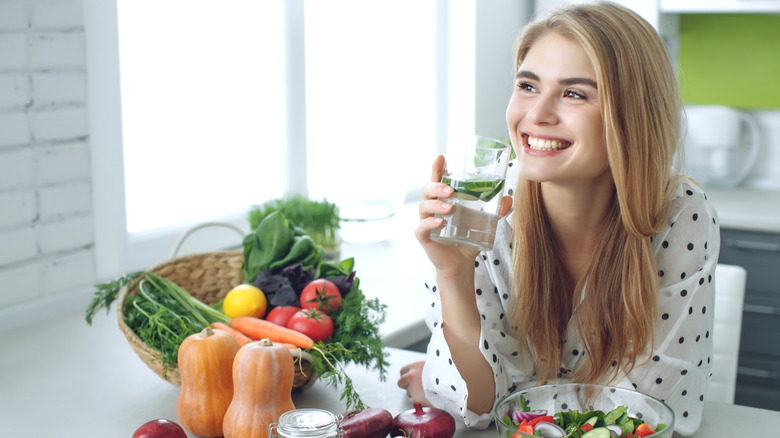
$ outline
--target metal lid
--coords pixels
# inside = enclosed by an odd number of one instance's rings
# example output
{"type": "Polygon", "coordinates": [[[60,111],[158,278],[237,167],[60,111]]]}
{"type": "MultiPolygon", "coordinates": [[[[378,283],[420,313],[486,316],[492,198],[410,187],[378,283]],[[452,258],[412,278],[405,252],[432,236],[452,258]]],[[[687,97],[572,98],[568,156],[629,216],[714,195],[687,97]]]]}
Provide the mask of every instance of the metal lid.
{"type": "Polygon", "coordinates": [[[310,408],[311,409],[298,409],[286,412],[279,417],[277,429],[277,433],[281,436],[289,438],[306,437],[335,437],[340,436],[337,417],[332,413],[326,410],[310,408]]]}

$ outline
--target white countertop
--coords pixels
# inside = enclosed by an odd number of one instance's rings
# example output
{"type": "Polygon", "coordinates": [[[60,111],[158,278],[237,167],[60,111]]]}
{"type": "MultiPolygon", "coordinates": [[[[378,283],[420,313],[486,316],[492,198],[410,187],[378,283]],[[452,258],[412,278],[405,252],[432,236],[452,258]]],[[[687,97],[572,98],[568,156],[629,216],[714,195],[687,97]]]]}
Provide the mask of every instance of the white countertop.
{"type": "Polygon", "coordinates": [[[780,191],[763,190],[744,188],[739,188],[730,190],[708,189],[706,191],[718,214],[721,228],[749,231],[780,233],[780,191]]]}
{"type": "Polygon", "coordinates": [[[427,338],[431,335],[424,322],[424,318],[429,300],[424,283],[432,278],[434,273],[430,262],[413,234],[418,220],[417,205],[407,205],[385,231],[392,237],[384,241],[373,243],[342,243],[341,259],[355,257],[355,274],[361,280],[360,288],[368,298],[378,297],[388,308],[386,323],[382,327],[382,338],[387,346],[402,348],[427,338]]]}
{"type": "MultiPolygon", "coordinates": [[[[177,422],[176,407],[178,388],[163,380],[153,372],[136,356],[117,326],[115,312],[98,314],[91,327],[85,323],[83,310],[50,319],[45,323],[13,329],[0,333],[0,437],[53,438],[130,437],[136,428],[147,421],[158,418],[166,418],[177,422]]],[[[694,436],[711,438],[736,432],[741,436],[773,436],[780,421],[780,412],[706,401],[702,429],[694,436]]],[[[389,348],[391,364],[386,382],[379,382],[376,374],[355,366],[345,367],[367,405],[386,409],[395,415],[412,407],[404,391],[397,387],[396,381],[401,365],[424,358],[421,353],[389,348]]],[[[293,399],[296,407],[319,407],[340,414],[345,410],[338,391],[318,381],[311,388],[295,393],[293,399]]],[[[456,437],[497,437],[495,430],[469,431],[459,424],[456,437]]]]}

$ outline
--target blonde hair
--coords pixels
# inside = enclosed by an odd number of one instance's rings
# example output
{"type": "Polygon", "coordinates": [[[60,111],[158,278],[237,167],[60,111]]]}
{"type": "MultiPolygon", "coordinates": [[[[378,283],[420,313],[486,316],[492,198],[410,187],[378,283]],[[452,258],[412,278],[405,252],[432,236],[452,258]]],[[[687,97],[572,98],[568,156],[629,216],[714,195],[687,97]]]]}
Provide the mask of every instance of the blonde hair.
{"type": "Polygon", "coordinates": [[[570,280],[558,249],[559,245],[546,217],[539,183],[521,179],[515,192],[513,222],[515,232],[514,245],[515,302],[512,312],[518,339],[527,340],[533,353],[538,380],[545,381],[558,375],[569,321],[573,314],[575,327],[585,346],[584,359],[571,378],[588,383],[609,381],[634,367],[639,356],[652,345],[659,281],[651,247],[651,236],[665,227],[669,204],[680,176],[675,167],[680,163],[680,99],[674,72],[661,38],[648,23],[632,11],[611,3],[603,2],[593,5],[578,5],[554,11],[528,25],[518,36],[515,46],[517,70],[534,43],[547,32],[556,32],[579,43],[594,66],[604,128],[604,136],[615,193],[598,241],[582,278],[570,280]]]}

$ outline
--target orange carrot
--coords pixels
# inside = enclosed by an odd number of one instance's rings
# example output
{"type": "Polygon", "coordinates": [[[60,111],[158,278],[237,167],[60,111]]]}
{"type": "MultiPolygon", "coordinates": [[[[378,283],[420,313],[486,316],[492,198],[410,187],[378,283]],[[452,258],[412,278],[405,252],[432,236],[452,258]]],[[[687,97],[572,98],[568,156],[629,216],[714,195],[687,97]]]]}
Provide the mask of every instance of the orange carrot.
{"type": "Polygon", "coordinates": [[[211,324],[214,329],[217,329],[225,331],[232,335],[235,338],[239,345],[240,348],[253,340],[236,329],[235,329],[224,323],[220,322],[214,322],[211,324]]]}
{"type": "Polygon", "coordinates": [[[301,348],[297,346],[297,345],[289,343],[283,343],[281,344],[289,350],[295,350],[301,348]]]}
{"type": "Polygon", "coordinates": [[[260,340],[266,338],[274,342],[283,343],[290,343],[304,349],[309,349],[314,345],[314,341],[309,337],[302,333],[296,331],[265,320],[249,316],[231,318],[230,326],[235,329],[254,340],[260,340]]]}

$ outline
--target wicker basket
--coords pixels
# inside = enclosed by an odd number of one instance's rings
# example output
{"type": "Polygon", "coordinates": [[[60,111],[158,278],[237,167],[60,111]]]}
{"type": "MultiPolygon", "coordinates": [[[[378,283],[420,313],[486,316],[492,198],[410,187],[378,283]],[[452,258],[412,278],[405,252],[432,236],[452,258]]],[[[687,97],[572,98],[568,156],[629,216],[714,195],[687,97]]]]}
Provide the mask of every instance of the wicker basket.
{"type": "MultiPolygon", "coordinates": [[[[243,260],[243,250],[202,253],[172,259],[147,270],[155,273],[176,283],[196,298],[207,304],[212,304],[222,299],[235,286],[244,282],[241,269],[243,260]]],[[[180,377],[177,369],[171,370],[164,374],[158,351],[149,347],[125,324],[123,311],[126,298],[137,293],[137,279],[121,290],[118,300],[117,311],[119,327],[136,353],[146,365],[162,378],[175,385],[180,387],[180,377]]],[[[310,372],[312,359],[308,352],[299,350],[291,350],[296,364],[293,389],[304,388],[313,384],[316,377],[310,372]]]]}

